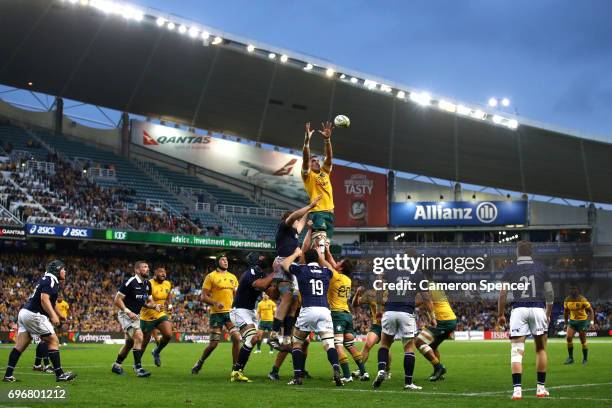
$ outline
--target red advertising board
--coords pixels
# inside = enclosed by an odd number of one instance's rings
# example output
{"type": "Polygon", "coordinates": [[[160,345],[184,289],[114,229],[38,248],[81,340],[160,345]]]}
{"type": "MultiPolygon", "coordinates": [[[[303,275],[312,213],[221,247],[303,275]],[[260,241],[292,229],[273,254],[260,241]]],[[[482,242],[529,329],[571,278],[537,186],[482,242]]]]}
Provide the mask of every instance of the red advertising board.
{"type": "Polygon", "coordinates": [[[387,225],[387,214],[388,210],[387,197],[387,180],[386,175],[349,167],[334,165],[331,178],[334,196],[334,203],[335,227],[383,227],[387,225]]]}

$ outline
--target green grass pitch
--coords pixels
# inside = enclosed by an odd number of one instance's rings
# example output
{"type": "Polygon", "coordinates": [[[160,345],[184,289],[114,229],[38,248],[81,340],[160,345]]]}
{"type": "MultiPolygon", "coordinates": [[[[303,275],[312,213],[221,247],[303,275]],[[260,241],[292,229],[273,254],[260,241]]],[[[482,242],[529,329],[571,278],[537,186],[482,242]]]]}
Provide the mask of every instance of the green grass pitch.
{"type": "MultiPolygon", "coordinates": [[[[504,341],[474,342],[445,342],[441,348],[443,362],[448,368],[446,380],[436,383],[427,382],[427,378],[432,370],[428,362],[417,354],[415,383],[424,387],[422,391],[403,391],[403,372],[401,344],[394,344],[393,377],[377,391],[372,390],[371,382],[353,382],[341,388],[332,385],[330,368],[320,343],[312,343],[306,367],[315,379],[305,381],[303,387],[291,387],[286,384],[292,374],[291,359],[287,359],[281,370],[281,382],[271,382],[266,377],[276,356],[268,353],[268,346],[262,345],[262,354],[253,354],[245,371],[254,383],[230,383],[231,355],[229,344],[222,344],[206,362],[199,375],[191,375],[190,369],[204,346],[200,344],[171,344],[162,352],[162,368],[153,366],[149,347],[142,363],[154,374],[149,378],[136,378],[131,370],[131,354],[124,364],[127,374],[121,377],[111,373],[110,369],[120,345],[70,345],[62,348],[62,362],[65,369],[75,371],[79,376],[74,383],[63,385],[68,393],[68,400],[59,402],[21,401],[7,399],[10,389],[49,389],[57,386],[53,376],[31,371],[35,347],[30,347],[20,360],[15,374],[20,383],[0,383],[0,407],[28,406],[107,407],[227,407],[266,407],[291,406],[339,408],[353,407],[435,406],[469,407],[480,406],[566,406],[595,407],[612,406],[612,341],[592,340],[590,344],[590,361],[585,367],[580,364],[581,353],[579,343],[575,349],[576,364],[569,366],[562,365],[567,351],[563,341],[554,340],[549,343],[549,366],[547,383],[552,396],[545,400],[535,398],[535,377],[533,343],[527,343],[523,380],[524,396],[523,401],[511,401],[511,378],[509,370],[510,344],[504,341]]],[[[372,376],[376,369],[376,346],[366,367],[372,376]]],[[[6,364],[10,347],[4,344],[0,349],[0,364],[6,364]]]]}

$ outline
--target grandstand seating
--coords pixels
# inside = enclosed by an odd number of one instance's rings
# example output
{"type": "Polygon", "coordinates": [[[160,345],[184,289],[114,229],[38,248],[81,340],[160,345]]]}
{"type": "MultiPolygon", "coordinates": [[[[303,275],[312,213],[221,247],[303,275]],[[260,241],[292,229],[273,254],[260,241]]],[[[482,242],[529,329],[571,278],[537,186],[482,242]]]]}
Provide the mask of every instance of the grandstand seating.
{"type": "Polygon", "coordinates": [[[228,217],[235,223],[242,226],[244,230],[249,231],[254,236],[260,237],[261,239],[274,240],[277,226],[279,222],[279,219],[273,218],[248,215],[242,215],[234,214],[228,217]]]}
{"type": "Polygon", "coordinates": [[[36,144],[34,140],[22,129],[11,125],[2,125],[0,128],[0,146],[4,147],[8,144],[12,145],[12,151],[20,150],[29,152],[34,159],[38,160],[44,160],[48,152],[41,146],[36,144]],[[28,141],[32,142],[32,144],[28,146],[28,141]]]}
{"type": "Polygon", "coordinates": [[[260,205],[244,195],[239,193],[237,193],[210,183],[205,182],[198,177],[177,172],[164,167],[151,164],[155,171],[156,171],[174,185],[188,188],[204,190],[213,196],[217,204],[231,205],[249,207],[259,207],[260,205]]]}

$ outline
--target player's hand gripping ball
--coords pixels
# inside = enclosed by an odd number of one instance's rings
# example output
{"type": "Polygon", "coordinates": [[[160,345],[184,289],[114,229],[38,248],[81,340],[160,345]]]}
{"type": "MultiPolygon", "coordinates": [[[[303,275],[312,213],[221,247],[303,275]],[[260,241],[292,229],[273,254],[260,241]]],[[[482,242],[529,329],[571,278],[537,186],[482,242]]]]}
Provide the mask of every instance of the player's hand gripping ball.
{"type": "Polygon", "coordinates": [[[337,115],[334,120],[334,124],[336,127],[343,128],[348,128],[350,125],[350,120],[347,116],[343,115],[337,115]]]}

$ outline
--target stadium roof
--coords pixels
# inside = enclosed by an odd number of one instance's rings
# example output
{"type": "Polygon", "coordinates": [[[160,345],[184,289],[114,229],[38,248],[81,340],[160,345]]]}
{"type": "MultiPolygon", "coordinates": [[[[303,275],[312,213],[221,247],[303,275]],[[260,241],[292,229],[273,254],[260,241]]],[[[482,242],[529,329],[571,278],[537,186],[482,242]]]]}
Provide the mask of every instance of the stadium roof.
{"type": "Polygon", "coordinates": [[[345,160],[433,177],[510,190],[579,200],[612,203],[612,162],[612,144],[570,134],[486,109],[419,93],[404,86],[336,66],[330,62],[269,46],[215,30],[154,10],[127,6],[105,0],[24,0],[0,2],[0,83],[141,115],[160,118],[200,128],[218,130],[275,145],[300,149],[304,121],[317,122],[341,113],[352,118],[351,129],[337,131],[334,140],[335,155],[345,160]]]}

